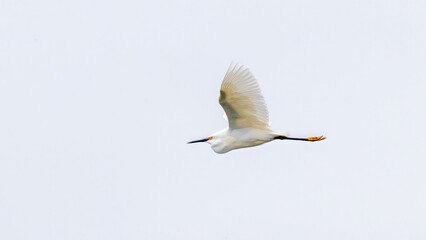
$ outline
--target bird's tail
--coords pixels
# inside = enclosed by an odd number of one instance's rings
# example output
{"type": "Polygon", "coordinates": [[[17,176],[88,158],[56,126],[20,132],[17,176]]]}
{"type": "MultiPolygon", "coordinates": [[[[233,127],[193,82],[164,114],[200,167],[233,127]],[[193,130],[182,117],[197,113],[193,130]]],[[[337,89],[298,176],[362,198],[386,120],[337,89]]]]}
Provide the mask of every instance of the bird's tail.
{"type": "Polygon", "coordinates": [[[285,132],[272,132],[272,136],[275,138],[276,137],[281,137],[279,136],[285,137],[289,137],[290,135],[289,133],[285,132]]]}

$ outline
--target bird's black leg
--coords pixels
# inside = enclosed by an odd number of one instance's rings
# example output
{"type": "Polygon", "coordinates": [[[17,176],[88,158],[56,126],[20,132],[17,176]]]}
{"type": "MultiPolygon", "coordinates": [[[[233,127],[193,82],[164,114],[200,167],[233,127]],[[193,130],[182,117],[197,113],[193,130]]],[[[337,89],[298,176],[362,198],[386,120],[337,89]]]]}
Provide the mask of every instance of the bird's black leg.
{"type": "Polygon", "coordinates": [[[274,139],[276,139],[283,140],[288,138],[285,136],[275,136],[274,139]]]}
{"type": "Polygon", "coordinates": [[[295,138],[283,136],[275,136],[274,139],[285,140],[292,140],[309,141],[316,141],[323,140],[326,139],[322,136],[318,137],[299,138],[295,138]]]}
{"type": "Polygon", "coordinates": [[[294,138],[283,136],[278,136],[274,137],[274,139],[285,140],[297,140],[306,141],[310,141],[306,138],[294,138]]]}

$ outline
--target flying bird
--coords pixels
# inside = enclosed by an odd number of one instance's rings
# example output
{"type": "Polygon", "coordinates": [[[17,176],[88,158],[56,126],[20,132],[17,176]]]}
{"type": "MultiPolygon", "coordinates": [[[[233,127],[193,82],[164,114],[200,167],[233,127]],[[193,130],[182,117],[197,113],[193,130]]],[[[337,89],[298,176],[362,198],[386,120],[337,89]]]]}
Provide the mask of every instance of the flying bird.
{"type": "Polygon", "coordinates": [[[269,125],[269,114],[258,84],[251,72],[243,66],[231,63],[221,85],[220,92],[219,102],[226,114],[229,126],[222,130],[217,132],[206,138],[189,142],[188,144],[192,143],[207,142],[215,152],[221,154],[236,149],[257,146],[275,140],[296,140],[313,142],[326,139],[323,136],[302,138],[294,138],[285,133],[270,130],[269,125]]]}

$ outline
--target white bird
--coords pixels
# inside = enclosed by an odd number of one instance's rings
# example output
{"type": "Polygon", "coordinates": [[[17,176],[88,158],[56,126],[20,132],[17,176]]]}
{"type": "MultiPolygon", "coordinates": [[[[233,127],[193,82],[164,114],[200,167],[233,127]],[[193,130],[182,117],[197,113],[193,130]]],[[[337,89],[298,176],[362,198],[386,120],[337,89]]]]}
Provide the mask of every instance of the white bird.
{"type": "Polygon", "coordinates": [[[226,153],[232,150],[242,148],[257,146],[277,139],[284,140],[288,140],[317,141],[326,139],[322,136],[318,137],[296,138],[288,137],[288,134],[273,131],[269,129],[269,114],[258,84],[251,72],[243,66],[233,65],[232,62],[223,80],[220,91],[219,102],[226,114],[229,125],[229,127],[217,132],[206,138],[189,142],[190,143],[206,142],[210,144],[212,149],[217,153],[226,153]]]}

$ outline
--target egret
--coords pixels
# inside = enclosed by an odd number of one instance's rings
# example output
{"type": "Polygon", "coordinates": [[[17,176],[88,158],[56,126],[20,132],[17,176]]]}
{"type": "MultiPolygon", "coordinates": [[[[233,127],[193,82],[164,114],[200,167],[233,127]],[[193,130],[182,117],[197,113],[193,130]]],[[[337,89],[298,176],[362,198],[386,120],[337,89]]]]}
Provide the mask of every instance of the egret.
{"type": "Polygon", "coordinates": [[[217,132],[206,138],[189,142],[188,144],[192,143],[207,142],[216,153],[223,154],[235,149],[257,146],[275,140],[296,140],[313,142],[326,139],[322,136],[317,137],[297,138],[290,137],[287,133],[272,131],[269,127],[269,114],[258,84],[256,80],[248,68],[231,63],[221,85],[220,92],[219,102],[226,114],[229,126],[222,130],[217,132]]]}

